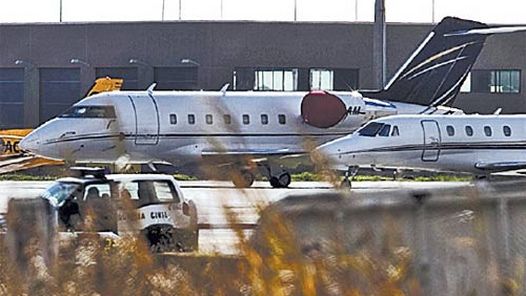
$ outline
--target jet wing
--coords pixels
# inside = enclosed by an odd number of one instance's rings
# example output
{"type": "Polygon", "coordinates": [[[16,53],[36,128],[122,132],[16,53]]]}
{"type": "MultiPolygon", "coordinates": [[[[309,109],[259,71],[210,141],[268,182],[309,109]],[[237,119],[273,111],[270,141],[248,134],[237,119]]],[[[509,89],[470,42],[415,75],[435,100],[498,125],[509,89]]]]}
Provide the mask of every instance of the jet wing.
{"type": "Polygon", "coordinates": [[[490,172],[498,172],[516,170],[526,169],[526,162],[497,162],[495,163],[477,163],[476,162],[475,167],[482,170],[490,172]]]}
{"type": "MultiPolygon", "coordinates": [[[[233,162],[233,159],[237,159],[242,158],[250,160],[252,162],[261,162],[266,161],[270,159],[278,159],[289,158],[298,156],[302,156],[306,154],[305,150],[301,149],[280,148],[276,149],[245,149],[225,150],[221,151],[215,150],[202,150],[201,156],[208,159],[215,158],[219,160],[224,160],[223,162],[233,162]]],[[[216,161],[221,162],[223,161],[216,161]]]]}

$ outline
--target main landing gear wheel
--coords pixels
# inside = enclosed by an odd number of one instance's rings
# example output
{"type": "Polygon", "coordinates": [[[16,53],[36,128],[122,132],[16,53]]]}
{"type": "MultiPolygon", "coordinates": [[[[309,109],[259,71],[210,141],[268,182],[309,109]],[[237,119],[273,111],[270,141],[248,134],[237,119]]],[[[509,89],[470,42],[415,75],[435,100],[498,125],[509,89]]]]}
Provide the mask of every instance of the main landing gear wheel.
{"type": "Polygon", "coordinates": [[[291,181],[291,177],[290,173],[286,172],[285,172],[276,177],[277,176],[272,176],[269,181],[271,186],[274,188],[286,188],[290,185],[291,181]]]}
{"type": "Polygon", "coordinates": [[[234,173],[232,177],[232,181],[236,188],[247,188],[251,186],[254,183],[255,177],[253,173],[245,170],[238,173],[234,173]]]}

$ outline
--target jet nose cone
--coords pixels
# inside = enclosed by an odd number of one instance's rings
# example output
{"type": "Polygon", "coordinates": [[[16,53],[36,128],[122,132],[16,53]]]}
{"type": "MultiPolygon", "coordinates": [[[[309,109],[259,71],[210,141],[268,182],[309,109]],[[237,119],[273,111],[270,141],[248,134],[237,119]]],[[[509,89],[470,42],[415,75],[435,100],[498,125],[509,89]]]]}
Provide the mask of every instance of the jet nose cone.
{"type": "Polygon", "coordinates": [[[25,151],[32,152],[30,153],[38,154],[40,145],[41,145],[41,141],[39,136],[36,132],[32,132],[21,140],[19,144],[20,148],[25,151]]]}

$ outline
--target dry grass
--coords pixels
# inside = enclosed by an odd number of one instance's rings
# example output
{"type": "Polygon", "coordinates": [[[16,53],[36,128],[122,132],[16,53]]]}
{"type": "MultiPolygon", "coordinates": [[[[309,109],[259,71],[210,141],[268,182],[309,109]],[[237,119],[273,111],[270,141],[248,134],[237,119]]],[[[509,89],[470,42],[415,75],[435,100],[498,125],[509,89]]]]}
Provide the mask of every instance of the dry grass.
{"type": "MultiPolygon", "coordinates": [[[[381,254],[375,254],[363,249],[350,255],[338,241],[330,242],[331,255],[324,255],[316,244],[306,247],[299,244],[287,221],[275,213],[268,213],[265,224],[256,239],[247,238],[241,229],[235,229],[240,242],[238,246],[240,258],[225,257],[210,255],[160,255],[151,253],[142,237],[130,236],[116,241],[102,240],[95,234],[84,234],[67,244],[62,244],[58,256],[52,265],[45,265],[46,258],[37,241],[33,240],[24,247],[23,253],[28,263],[15,261],[1,245],[0,266],[0,295],[410,295],[420,295],[417,279],[409,273],[411,251],[401,246],[381,254]]],[[[237,216],[225,208],[230,223],[237,224],[237,216]]]]}

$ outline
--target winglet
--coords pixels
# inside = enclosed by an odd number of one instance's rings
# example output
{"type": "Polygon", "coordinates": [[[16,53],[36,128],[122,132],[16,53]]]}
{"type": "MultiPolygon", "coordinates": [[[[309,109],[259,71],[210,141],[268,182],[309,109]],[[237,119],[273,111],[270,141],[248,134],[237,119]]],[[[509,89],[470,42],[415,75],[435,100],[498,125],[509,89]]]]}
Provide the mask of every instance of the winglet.
{"type": "Polygon", "coordinates": [[[231,84],[227,83],[220,89],[220,93],[221,92],[224,97],[226,93],[226,92],[230,85],[231,84]]]}
{"type": "Polygon", "coordinates": [[[153,83],[147,88],[147,92],[150,94],[152,94],[154,89],[155,89],[156,85],[155,81],[154,83],[153,83]]]}

